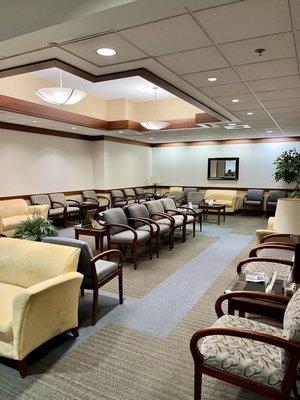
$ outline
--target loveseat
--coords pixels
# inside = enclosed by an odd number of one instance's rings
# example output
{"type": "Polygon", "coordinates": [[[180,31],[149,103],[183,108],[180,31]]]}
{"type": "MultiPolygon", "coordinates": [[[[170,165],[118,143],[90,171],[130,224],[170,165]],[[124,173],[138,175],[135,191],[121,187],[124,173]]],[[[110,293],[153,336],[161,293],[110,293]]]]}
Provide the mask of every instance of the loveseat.
{"type": "Polygon", "coordinates": [[[0,356],[16,360],[19,371],[22,377],[27,376],[27,355],[42,344],[60,333],[71,330],[74,336],[78,336],[77,328],[78,324],[78,301],[79,291],[83,276],[76,271],[80,254],[80,250],[76,248],[4,237],[0,239],[0,356]]]}
{"type": "Polygon", "coordinates": [[[0,234],[3,234],[7,236],[13,236],[15,230],[18,225],[23,221],[28,218],[32,218],[36,215],[40,216],[47,219],[49,205],[29,206],[24,199],[13,199],[11,200],[4,200],[0,201],[0,234]]]}
{"type": "Polygon", "coordinates": [[[210,189],[206,191],[205,197],[205,201],[210,200],[214,200],[214,202],[219,203],[225,204],[225,211],[229,213],[234,213],[238,208],[238,200],[239,198],[236,190],[214,189],[210,189]]]}

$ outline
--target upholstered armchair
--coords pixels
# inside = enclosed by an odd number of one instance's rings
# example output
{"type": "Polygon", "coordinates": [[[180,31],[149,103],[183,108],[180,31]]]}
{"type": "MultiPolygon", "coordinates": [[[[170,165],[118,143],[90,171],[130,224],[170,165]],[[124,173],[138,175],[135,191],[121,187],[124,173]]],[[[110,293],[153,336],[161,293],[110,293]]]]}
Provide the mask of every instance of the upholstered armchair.
{"type": "Polygon", "coordinates": [[[237,274],[244,273],[257,273],[266,272],[272,274],[275,272],[277,273],[277,279],[284,280],[288,279],[291,273],[291,270],[293,265],[293,261],[284,259],[279,259],[264,257],[251,257],[253,258],[248,258],[240,262],[237,267],[237,274]]]}
{"type": "Polygon", "coordinates": [[[45,237],[43,242],[66,246],[77,248],[81,250],[78,265],[78,272],[83,275],[83,281],[81,285],[81,294],[84,295],[84,291],[85,289],[93,291],[93,300],[91,318],[91,325],[95,325],[97,321],[97,308],[99,292],[99,289],[112,279],[118,276],[119,284],[119,300],[120,304],[123,304],[123,279],[122,268],[123,264],[122,259],[122,253],[118,250],[108,250],[93,257],[92,251],[89,245],[85,242],[71,238],[57,237],[45,237]],[[114,262],[104,259],[113,256],[118,258],[118,262],[114,262]]]}
{"type": "Polygon", "coordinates": [[[202,373],[213,377],[272,398],[284,400],[289,398],[291,390],[297,391],[295,383],[297,368],[300,358],[300,288],[290,300],[286,297],[261,292],[234,292],[223,295],[216,301],[216,311],[218,319],[211,327],[198,330],[191,339],[190,347],[194,362],[195,373],[194,378],[194,400],[201,400],[202,373]],[[224,301],[242,297],[246,299],[273,302],[286,307],[283,322],[283,329],[273,327],[269,325],[234,315],[224,315],[222,305],[224,301]]]}
{"type": "Polygon", "coordinates": [[[48,205],[29,206],[24,199],[13,199],[11,200],[4,200],[0,201],[0,233],[10,237],[13,236],[16,228],[21,222],[29,218],[34,218],[35,216],[39,216],[47,219],[49,207],[48,205]]]}
{"type": "Polygon", "coordinates": [[[128,200],[134,200],[134,202],[140,202],[140,200],[138,198],[135,194],[134,189],[130,188],[126,188],[128,189],[124,189],[125,198],[128,200]]]}
{"type": "Polygon", "coordinates": [[[203,192],[197,191],[192,191],[187,193],[187,204],[192,204],[192,206],[199,208],[199,206],[205,202],[205,196],[203,192]]]}
{"type": "Polygon", "coordinates": [[[267,243],[262,243],[251,250],[249,254],[249,257],[260,257],[275,258],[277,259],[293,261],[295,256],[295,244],[290,244],[266,242],[267,243]]]}
{"type": "Polygon", "coordinates": [[[177,201],[181,203],[184,198],[183,187],[170,187],[169,191],[165,193],[163,197],[168,197],[172,198],[176,203],[177,201]]]}
{"type": "Polygon", "coordinates": [[[64,217],[64,221],[65,225],[66,225],[68,217],[72,215],[78,215],[81,219],[81,215],[80,202],[77,201],[72,199],[67,199],[64,193],[50,193],[49,196],[51,203],[52,215],[54,215],[55,211],[55,210],[59,210],[60,213],[63,210],[64,217]]]}
{"type": "Polygon", "coordinates": [[[127,218],[123,210],[119,208],[115,208],[104,211],[102,215],[104,220],[107,233],[108,241],[108,247],[110,250],[113,245],[119,246],[122,250],[124,248],[131,247],[132,249],[134,269],[137,269],[137,249],[143,244],[149,243],[149,256],[152,260],[152,246],[153,228],[150,222],[141,219],[135,218],[127,218]],[[133,229],[129,224],[135,222],[143,222],[143,224],[149,226],[149,231],[133,229]]]}
{"type": "Polygon", "coordinates": [[[136,196],[139,200],[143,200],[148,201],[152,199],[155,199],[155,197],[154,193],[146,192],[145,191],[143,188],[134,188],[134,191],[136,196]]]}
{"type": "Polygon", "coordinates": [[[249,189],[248,188],[247,193],[244,197],[243,202],[243,209],[244,213],[247,213],[248,209],[251,208],[258,209],[261,217],[262,213],[263,215],[264,199],[264,190],[260,189],[249,189]]]}
{"type": "Polygon", "coordinates": [[[97,204],[99,213],[100,212],[103,211],[109,208],[110,208],[110,201],[107,197],[98,195],[94,190],[83,190],[82,193],[83,198],[85,202],[89,202],[97,204]]]}
{"type": "Polygon", "coordinates": [[[277,205],[278,199],[287,197],[287,192],[283,190],[270,190],[267,197],[266,202],[266,215],[268,216],[273,211],[275,211],[277,205]]]}
{"type": "Polygon", "coordinates": [[[25,377],[28,373],[27,356],[42,344],[61,333],[71,330],[74,336],[78,337],[78,303],[79,291],[83,276],[77,272],[76,273],[80,250],[63,246],[53,245],[25,240],[8,238],[0,238],[0,356],[15,360],[21,376],[25,377]]]}
{"type": "Polygon", "coordinates": [[[184,243],[186,240],[186,226],[191,223],[193,227],[193,237],[195,237],[196,214],[192,208],[176,206],[175,201],[171,198],[164,198],[160,200],[163,206],[165,212],[174,218],[175,222],[175,228],[182,227],[182,239],[184,243]]]}
{"type": "MultiPolygon", "coordinates": [[[[159,223],[151,218],[150,214],[147,208],[144,204],[135,204],[128,207],[127,211],[130,217],[131,218],[136,219],[143,220],[150,223],[153,228],[152,237],[155,241],[155,245],[157,258],[159,257],[159,241],[161,236],[167,234],[169,238],[170,250],[172,249],[172,232],[171,228],[169,224],[159,223]]],[[[139,230],[150,232],[149,226],[143,222],[137,221],[134,224],[134,229],[139,230]]]]}
{"type": "Polygon", "coordinates": [[[129,204],[132,204],[136,202],[134,199],[127,199],[122,190],[111,190],[110,193],[112,204],[113,207],[119,207],[121,208],[129,204]]]}

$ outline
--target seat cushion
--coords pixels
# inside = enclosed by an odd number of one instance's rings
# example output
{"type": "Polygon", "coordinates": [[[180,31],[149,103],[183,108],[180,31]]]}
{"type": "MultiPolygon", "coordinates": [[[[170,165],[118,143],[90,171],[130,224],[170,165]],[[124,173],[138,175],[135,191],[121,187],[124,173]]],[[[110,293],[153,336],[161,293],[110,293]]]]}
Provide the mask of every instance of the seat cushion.
{"type": "MultiPolygon", "coordinates": [[[[134,236],[133,232],[129,230],[125,230],[125,231],[120,232],[111,236],[111,240],[112,242],[117,241],[122,241],[130,243],[133,241],[134,237],[134,236]]],[[[144,241],[150,238],[150,233],[146,231],[136,230],[136,232],[138,236],[137,240],[140,241],[144,241]]]]}
{"type": "Polygon", "coordinates": [[[24,288],[17,286],[12,285],[3,283],[0,283],[0,341],[7,342],[7,343],[13,341],[12,318],[12,310],[13,312],[12,305],[13,299],[15,295],[24,290],[24,288]]]}
{"type": "Polygon", "coordinates": [[[51,209],[49,210],[49,214],[50,218],[52,216],[63,215],[64,213],[64,209],[62,208],[53,208],[55,209],[51,209]]]}
{"type": "Polygon", "coordinates": [[[69,213],[78,212],[80,211],[80,208],[75,206],[68,206],[67,208],[67,212],[69,213]]]}
{"type": "Polygon", "coordinates": [[[98,260],[95,264],[98,282],[104,279],[112,273],[116,271],[118,269],[118,265],[117,263],[104,260],[98,260]]]}
{"type": "MultiPolygon", "coordinates": [[[[169,231],[169,225],[163,224],[159,224],[159,229],[161,234],[169,231]]],[[[149,232],[150,232],[150,228],[149,225],[143,225],[136,229],[139,230],[149,232]]],[[[151,224],[151,225],[153,228],[153,232],[157,232],[157,226],[155,224],[151,224]]]]}
{"type": "Polygon", "coordinates": [[[243,265],[242,270],[242,272],[247,273],[266,272],[272,274],[277,271],[277,279],[283,280],[287,279],[290,275],[291,271],[291,267],[289,265],[278,263],[266,261],[253,261],[243,265]]]}
{"type": "MultiPolygon", "coordinates": [[[[281,389],[285,371],[285,367],[281,362],[281,349],[277,347],[260,342],[231,336],[216,335],[214,336],[207,336],[202,342],[200,351],[203,356],[204,364],[208,365],[227,372],[268,386],[277,389],[281,389]]],[[[216,321],[213,327],[222,327],[246,329],[251,331],[262,332],[275,336],[283,337],[283,330],[261,323],[244,318],[229,315],[225,315],[216,321]]]]}
{"type": "Polygon", "coordinates": [[[183,225],[184,217],[185,216],[179,215],[173,215],[175,216],[171,216],[174,218],[175,222],[175,227],[179,227],[183,225]]]}

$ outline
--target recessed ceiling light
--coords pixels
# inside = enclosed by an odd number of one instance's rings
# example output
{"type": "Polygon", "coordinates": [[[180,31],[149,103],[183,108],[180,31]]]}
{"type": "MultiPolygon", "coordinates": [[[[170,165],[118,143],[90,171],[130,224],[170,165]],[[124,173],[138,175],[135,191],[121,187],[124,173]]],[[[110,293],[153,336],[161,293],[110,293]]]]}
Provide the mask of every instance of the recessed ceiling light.
{"type": "Polygon", "coordinates": [[[125,132],[123,131],[118,131],[119,134],[123,134],[125,132]]]}
{"type": "Polygon", "coordinates": [[[72,128],[72,130],[76,130],[76,127],[72,126],[71,130],[72,128]]]}
{"type": "Polygon", "coordinates": [[[236,126],[236,123],[230,123],[227,125],[232,126],[236,126]]]}
{"type": "Polygon", "coordinates": [[[273,131],[272,130],[268,130],[265,132],[269,133],[273,133],[273,131]]]}
{"type": "Polygon", "coordinates": [[[239,99],[232,99],[232,102],[235,103],[239,102],[239,99]]]}
{"type": "Polygon", "coordinates": [[[153,137],[149,137],[150,140],[153,140],[155,138],[153,137]]]}
{"type": "Polygon", "coordinates": [[[31,122],[36,123],[37,123],[37,120],[34,120],[31,122]]]}
{"type": "Polygon", "coordinates": [[[99,55],[103,56],[108,57],[116,55],[117,51],[115,49],[109,48],[100,48],[96,50],[96,53],[99,55]]]}
{"type": "Polygon", "coordinates": [[[246,115],[253,115],[253,112],[247,112],[246,115]]]}
{"type": "Polygon", "coordinates": [[[213,77],[212,77],[208,78],[209,83],[210,82],[213,82],[217,80],[217,78],[213,77]]]}

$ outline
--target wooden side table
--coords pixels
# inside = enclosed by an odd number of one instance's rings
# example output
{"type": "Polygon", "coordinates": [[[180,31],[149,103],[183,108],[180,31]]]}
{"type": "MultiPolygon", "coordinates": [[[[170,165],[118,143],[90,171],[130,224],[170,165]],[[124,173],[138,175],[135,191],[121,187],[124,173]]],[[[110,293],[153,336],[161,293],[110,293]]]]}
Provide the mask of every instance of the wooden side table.
{"type": "Polygon", "coordinates": [[[214,204],[210,205],[206,203],[199,205],[199,208],[203,209],[203,220],[207,221],[208,212],[212,212],[217,213],[218,219],[218,225],[220,225],[221,212],[222,212],[223,218],[223,222],[225,222],[225,204],[214,204]]]}
{"type": "Polygon", "coordinates": [[[74,227],[75,231],[75,239],[79,239],[79,236],[91,236],[95,238],[95,244],[96,250],[101,250],[99,251],[103,252],[103,240],[105,236],[107,236],[106,230],[105,228],[99,229],[94,229],[92,226],[88,227],[83,227],[80,225],[78,225],[74,227]]]}

